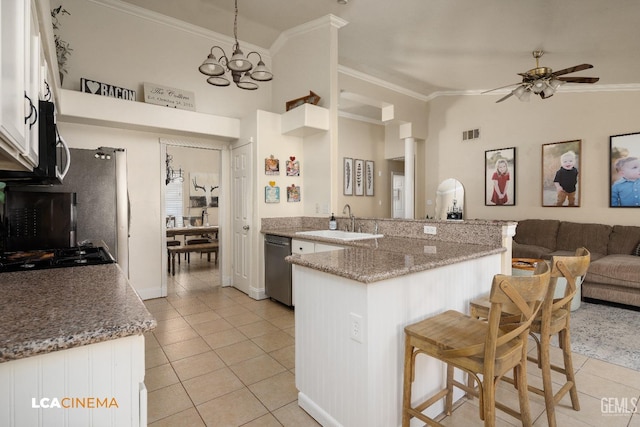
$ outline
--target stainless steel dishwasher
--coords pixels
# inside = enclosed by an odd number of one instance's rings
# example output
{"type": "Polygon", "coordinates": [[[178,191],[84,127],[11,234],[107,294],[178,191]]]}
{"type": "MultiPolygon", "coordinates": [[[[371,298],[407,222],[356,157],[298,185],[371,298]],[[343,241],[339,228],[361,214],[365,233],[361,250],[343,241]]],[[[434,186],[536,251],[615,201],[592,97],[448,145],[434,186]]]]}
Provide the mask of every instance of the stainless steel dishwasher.
{"type": "Polygon", "coordinates": [[[265,274],[265,291],[268,296],[288,306],[292,306],[292,273],[291,264],[285,261],[285,257],[291,255],[291,238],[267,234],[266,233],[264,242],[265,274]]]}

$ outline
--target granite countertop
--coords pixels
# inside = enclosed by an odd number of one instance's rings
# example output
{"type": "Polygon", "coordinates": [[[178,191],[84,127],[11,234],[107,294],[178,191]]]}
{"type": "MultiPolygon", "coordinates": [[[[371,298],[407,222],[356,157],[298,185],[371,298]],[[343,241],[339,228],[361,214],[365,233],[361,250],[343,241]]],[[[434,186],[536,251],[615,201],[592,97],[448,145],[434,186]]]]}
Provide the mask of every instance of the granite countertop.
{"type": "Polygon", "coordinates": [[[2,300],[0,307],[0,363],[51,352],[143,333],[155,328],[156,322],[132,287],[117,264],[50,269],[24,272],[0,273],[0,293],[2,300]]]}
{"type": "Polygon", "coordinates": [[[341,250],[301,255],[292,255],[286,258],[290,263],[307,267],[364,283],[371,283],[417,272],[453,264],[490,255],[505,252],[505,248],[499,246],[449,242],[402,237],[388,237],[351,241],[346,241],[310,236],[298,236],[296,231],[308,231],[303,229],[262,229],[263,233],[340,245],[346,248],[341,250]]]}

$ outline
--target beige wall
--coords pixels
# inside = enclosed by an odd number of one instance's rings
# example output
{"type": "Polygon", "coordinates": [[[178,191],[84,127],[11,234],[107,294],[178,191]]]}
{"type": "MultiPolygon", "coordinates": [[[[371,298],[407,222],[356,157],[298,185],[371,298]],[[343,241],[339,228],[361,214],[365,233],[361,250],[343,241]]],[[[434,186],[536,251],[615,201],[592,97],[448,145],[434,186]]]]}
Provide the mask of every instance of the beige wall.
{"type": "Polygon", "coordinates": [[[384,158],[384,126],[372,124],[345,118],[339,118],[338,134],[340,143],[338,149],[339,165],[339,178],[335,189],[337,196],[337,208],[336,215],[341,216],[344,207],[347,203],[351,206],[353,214],[359,217],[366,217],[381,218],[390,216],[390,173],[387,163],[384,158]],[[343,194],[343,161],[345,157],[357,159],[374,161],[374,196],[347,196],[343,194]]]}
{"type": "MultiPolygon", "coordinates": [[[[534,99],[527,103],[511,99],[496,105],[497,96],[443,96],[429,102],[429,132],[424,157],[419,160],[426,171],[425,199],[432,198],[439,182],[447,178],[458,178],[465,187],[465,218],[496,219],[552,218],[569,221],[630,225],[638,225],[638,211],[632,208],[609,208],[609,136],[640,131],[638,120],[638,106],[640,102],[640,92],[616,92],[566,93],[560,92],[548,100],[534,99]],[[581,184],[581,207],[541,207],[541,144],[566,141],[582,139],[581,184]],[[484,151],[516,146],[516,206],[508,207],[484,206],[484,151]],[[462,143],[461,131],[478,127],[481,131],[481,139],[462,143]]],[[[433,206],[417,206],[421,212],[433,213],[433,206]]]]}

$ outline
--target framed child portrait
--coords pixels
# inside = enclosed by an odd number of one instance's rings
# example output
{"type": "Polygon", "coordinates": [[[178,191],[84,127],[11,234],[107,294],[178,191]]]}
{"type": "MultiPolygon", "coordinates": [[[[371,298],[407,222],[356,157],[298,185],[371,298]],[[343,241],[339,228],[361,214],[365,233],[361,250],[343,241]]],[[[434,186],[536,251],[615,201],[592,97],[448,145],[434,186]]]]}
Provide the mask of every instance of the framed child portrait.
{"type": "Polygon", "coordinates": [[[580,177],[583,172],[581,169],[581,140],[567,141],[542,145],[542,206],[547,207],[551,206],[566,207],[579,207],[581,199],[580,177]]]}
{"type": "Polygon", "coordinates": [[[610,136],[610,157],[609,161],[610,173],[610,180],[609,184],[610,194],[610,207],[640,207],[640,133],[627,134],[610,136]]]}
{"type": "Polygon", "coordinates": [[[516,147],[505,148],[485,151],[485,206],[514,206],[516,202],[516,147]]]}

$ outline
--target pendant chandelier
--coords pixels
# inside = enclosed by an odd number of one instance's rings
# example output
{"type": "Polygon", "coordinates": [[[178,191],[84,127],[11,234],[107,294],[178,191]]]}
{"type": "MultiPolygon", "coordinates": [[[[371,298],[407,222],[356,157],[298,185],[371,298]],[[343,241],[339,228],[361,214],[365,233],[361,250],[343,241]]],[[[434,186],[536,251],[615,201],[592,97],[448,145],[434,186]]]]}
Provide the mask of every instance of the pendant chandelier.
{"type": "Polygon", "coordinates": [[[271,81],[274,75],[268,70],[259,53],[254,51],[251,52],[245,57],[239,46],[237,35],[237,27],[238,9],[237,0],[235,0],[234,39],[233,53],[230,60],[223,48],[217,45],[212,47],[208,56],[199,68],[200,72],[208,76],[207,83],[217,86],[226,86],[230,85],[230,81],[224,74],[230,71],[233,82],[240,88],[247,90],[256,90],[259,85],[253,81],[271,81]],[[256,54],[259,58],[256,68],[254,68],[252,63],[248,59],[251,54],[256,54]],[[216,58],[213,53],[215,49],[219,49],[222,53],[220,57],[216,58]]]}

